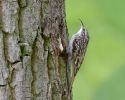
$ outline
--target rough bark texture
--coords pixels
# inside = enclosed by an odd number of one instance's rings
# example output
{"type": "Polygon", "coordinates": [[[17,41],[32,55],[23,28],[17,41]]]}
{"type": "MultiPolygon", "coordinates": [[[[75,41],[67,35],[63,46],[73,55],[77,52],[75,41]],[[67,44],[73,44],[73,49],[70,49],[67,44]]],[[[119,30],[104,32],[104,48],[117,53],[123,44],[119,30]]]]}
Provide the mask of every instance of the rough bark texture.
{"type": "Polygon", "coordinates": [[[69,74],[67,74],[67,56],[66,49],[68,42],[68,37],[65,18],[65,4],[64,0],[0,0],[0,100],[71,100],[71,94],[68,93],[68,80],[69,74]]]}

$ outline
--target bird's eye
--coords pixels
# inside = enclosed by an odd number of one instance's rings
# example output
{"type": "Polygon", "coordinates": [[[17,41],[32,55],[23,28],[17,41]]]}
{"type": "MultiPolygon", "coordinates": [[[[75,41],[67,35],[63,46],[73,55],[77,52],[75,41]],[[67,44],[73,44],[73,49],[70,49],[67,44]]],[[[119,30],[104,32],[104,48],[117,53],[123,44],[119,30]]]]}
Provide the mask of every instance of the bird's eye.
{"type": "Polygon", "coordinates": [[[85,31],[85,29],[82,30],[85,31]]]}

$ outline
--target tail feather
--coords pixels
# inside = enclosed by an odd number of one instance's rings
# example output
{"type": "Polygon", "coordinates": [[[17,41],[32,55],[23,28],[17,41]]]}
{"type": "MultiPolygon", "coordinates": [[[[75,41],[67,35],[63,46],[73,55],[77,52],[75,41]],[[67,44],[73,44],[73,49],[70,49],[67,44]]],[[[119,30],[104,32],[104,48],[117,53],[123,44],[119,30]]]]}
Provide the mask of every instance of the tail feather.
{"type": "Polygon", "coordinates": [[[70,81],[69,89],[69,93],[72,89],[72,87],[74,80],[75,77],[73,73],[70,81]]]}

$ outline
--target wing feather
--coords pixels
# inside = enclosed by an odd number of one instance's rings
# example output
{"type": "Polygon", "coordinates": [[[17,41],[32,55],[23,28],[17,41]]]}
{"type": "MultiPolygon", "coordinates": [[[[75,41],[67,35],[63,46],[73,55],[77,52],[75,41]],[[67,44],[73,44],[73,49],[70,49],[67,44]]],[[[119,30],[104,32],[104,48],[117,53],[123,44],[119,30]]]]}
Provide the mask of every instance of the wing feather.
{"type": "Polygon", "coordinates": [[[86,51],[87,46],[88,44],[89,38],[85,38],[85,36],[83,35],[80,35],[76,36],[77,37],[73,40],[72,47],[72,56],[71,54],[72,58],[72,62],[73,70],[72,74],[71,81],[69,89],[69,92],[71,90],[74,79],[76,75],[79,70],[82,63],[83,62],[86,51]]]}

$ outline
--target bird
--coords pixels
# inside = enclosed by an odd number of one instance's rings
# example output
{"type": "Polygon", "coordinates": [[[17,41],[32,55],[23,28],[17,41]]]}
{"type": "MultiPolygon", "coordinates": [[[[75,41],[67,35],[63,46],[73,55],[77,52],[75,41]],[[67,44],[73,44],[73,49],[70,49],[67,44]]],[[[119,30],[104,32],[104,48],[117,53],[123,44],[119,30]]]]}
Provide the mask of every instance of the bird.
{"type": "Polygon", "coordinates": [[[83,22],[79,19],[81,23],[81,27],[79,31],[75,34],[73,35],[69,43],[68,47],[69,61],[70,65],[72,65],[72,70],[71,79],[69,85],[69,91],[71,91],[72,87],[75,77],[81,66],[85,56],[88,44],[88,43],[90,39],[88,31],[84,26],[83,22]]]}

